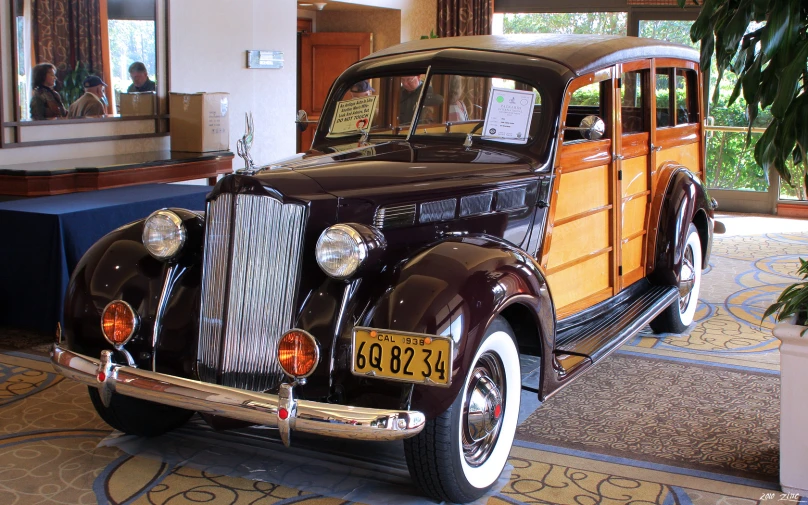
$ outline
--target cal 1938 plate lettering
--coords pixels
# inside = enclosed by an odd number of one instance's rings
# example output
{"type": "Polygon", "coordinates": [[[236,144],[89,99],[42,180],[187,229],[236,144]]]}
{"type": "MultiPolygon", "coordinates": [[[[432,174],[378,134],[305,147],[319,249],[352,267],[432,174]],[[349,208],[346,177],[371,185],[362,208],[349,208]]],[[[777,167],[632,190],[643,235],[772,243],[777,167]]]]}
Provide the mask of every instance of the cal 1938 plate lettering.
{"type": "Polygon", "coordinates": [[[355,327],[353,334],[353,349],[352,370],[355,375],[398,381],[443,386],[449,386],[451,382],[453,351],[453,342],[451,338],[438,336],[391,331],[371,328],[355,327]]]}

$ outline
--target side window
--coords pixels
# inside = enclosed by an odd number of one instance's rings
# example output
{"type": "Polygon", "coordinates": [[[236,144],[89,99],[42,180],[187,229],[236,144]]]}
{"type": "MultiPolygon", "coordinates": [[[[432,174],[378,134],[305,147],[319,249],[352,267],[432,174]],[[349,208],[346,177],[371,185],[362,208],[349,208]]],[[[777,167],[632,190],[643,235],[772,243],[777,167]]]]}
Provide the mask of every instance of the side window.
{"type": "Polygon", "coordinates": [[[643,83],[648,73],[647,69],[622,73],[621,100],[621,115],[622,133],[627,134],[645,132],[650,131],[650,119],[647,102],[643,93],[643,83]]]}
{"type": "Polygon", "coordinates": [[[608,123],[610,115],[605,113],[604,90],[605,82],[597,82],[582,87],[573,92],[568,108],[565,122],[566,128],[564,134],[564,143],[586,140],[581,131],[572,129],[580,126],[583,119],[588,116],[596,116],[603,120],[606,124],[606,131],[609,131],[608,123]]]}
{"type": "Polygon", "coordinates": [[[656,98],[656,120],[658,128],[673,126],[674,124],[671,115],[671,102],[673,97],[670,93],[671,77],[671,68],[658,68],[656,74],[655,90],[656,98]]]}
{"type": "Polygon", "coordinates": [[[683,69],[676,69],[675,74],[676,108],[676,124],[699,123],[698,110],[698,99],[697,95],[698,91],[696,71],[683,69]]]}

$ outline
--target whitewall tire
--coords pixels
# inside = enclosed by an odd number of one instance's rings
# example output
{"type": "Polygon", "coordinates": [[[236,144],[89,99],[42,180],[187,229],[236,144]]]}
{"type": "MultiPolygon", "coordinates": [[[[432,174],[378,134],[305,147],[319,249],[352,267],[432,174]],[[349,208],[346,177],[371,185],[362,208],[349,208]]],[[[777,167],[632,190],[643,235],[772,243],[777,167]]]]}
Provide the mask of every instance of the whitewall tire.
{"type": "Polygon", "coordinates": [[[690,223],[686,241],[684,246],[682,262],[679,274],[679,299],[671,305],[651,322],[652,329],[657,333],[682,333],[693,322],[698,304],[702,272],[702,251],[700,237],[695,226],[690,223]]]}
{"type": "Polygon", "coordinates": [[[473,365],[464,379],[463,387],[450,408],[434,419],[430,420],[420,434],[404,441],[409,470],[414,482],[426,494],[438,500],[460,503],[472,501],[485,494],[498,479],[508,459],[516,429],[520,403],[521,379],[518,350],[512,330],[505,320],[498,317],[490,326],[473,359],[473,365]]]}

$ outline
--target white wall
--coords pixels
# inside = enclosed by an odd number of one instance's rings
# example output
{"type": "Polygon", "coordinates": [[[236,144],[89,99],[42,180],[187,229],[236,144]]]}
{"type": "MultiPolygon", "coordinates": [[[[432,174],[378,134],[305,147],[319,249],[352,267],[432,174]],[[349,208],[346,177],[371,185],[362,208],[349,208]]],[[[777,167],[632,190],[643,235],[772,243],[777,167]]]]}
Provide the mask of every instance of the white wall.
{"type": "MultiPolygon", "coordinates": [[[[296,27],[297,5],[294,0],[170,0],[170,84],[172,92],[230,92],[230,150],[236,152],[236,141],[244,134],[244,112],[252,111],[254,117],[255,135],[252,154],[256,164],[264,164],[295,153],[296,73],[296,27]],[[246,69],[246,53],[248,49],[283,51],[285,60],[283,69],[246,69]]],[[[244,166],[240,159],[236,157],[234,168],[244,166]]]]}
{"type": "MultiPolygon", "coordinates": [[[[295,153],[296,71],[296,24],[297,6],[295,0],[170,0],[170,69],[171,91],[184,92],[209,91],[225,91],[230,93],[230,149],[235,153],[237,140],[244,133],[244,113],[253,111],[256,132],[252,154],[256,163],[263,164],[295,153]],[[278,50],[284,52],[284,68],[277,70],[247,70],[245,53],[246,49],[278,50]]],[[[0,149],[0,165],[169,149],[168,138],[150,138],[35,147],[0,149]]],[[[11,77],[10,56],[3,52],[3,77],[11,77]]],[[[0,21],[4,27],[10,24],[7,4],[0,11],[0,21]]],[[[0,30],[4,49],[10,46],[8,30],[0,30]]],[[[235,158],[234,168],[242,167],[241,158],[235,158]]],[[[11,90],[8,86],[3,90],[9,96],[11,90]]],[[[6,103],[10,103],[10,97],[5,96],[6,103]]]]}

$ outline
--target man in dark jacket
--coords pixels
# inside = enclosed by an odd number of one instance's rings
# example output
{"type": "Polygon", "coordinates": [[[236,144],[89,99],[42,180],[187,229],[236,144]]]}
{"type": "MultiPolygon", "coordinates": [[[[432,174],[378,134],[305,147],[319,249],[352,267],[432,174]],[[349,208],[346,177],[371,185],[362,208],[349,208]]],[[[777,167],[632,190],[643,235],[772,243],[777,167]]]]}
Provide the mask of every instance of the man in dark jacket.
{"type": "Polygon", "coordinates": [[[149,79],[148,73],[145,64],[141,62],[133,62],[129,68],[129,73],[133,83],[128,87],[127,91],[128,93],[139,92],[145,92],[156,91],[156,86],[155,82],[149,79]]]}

